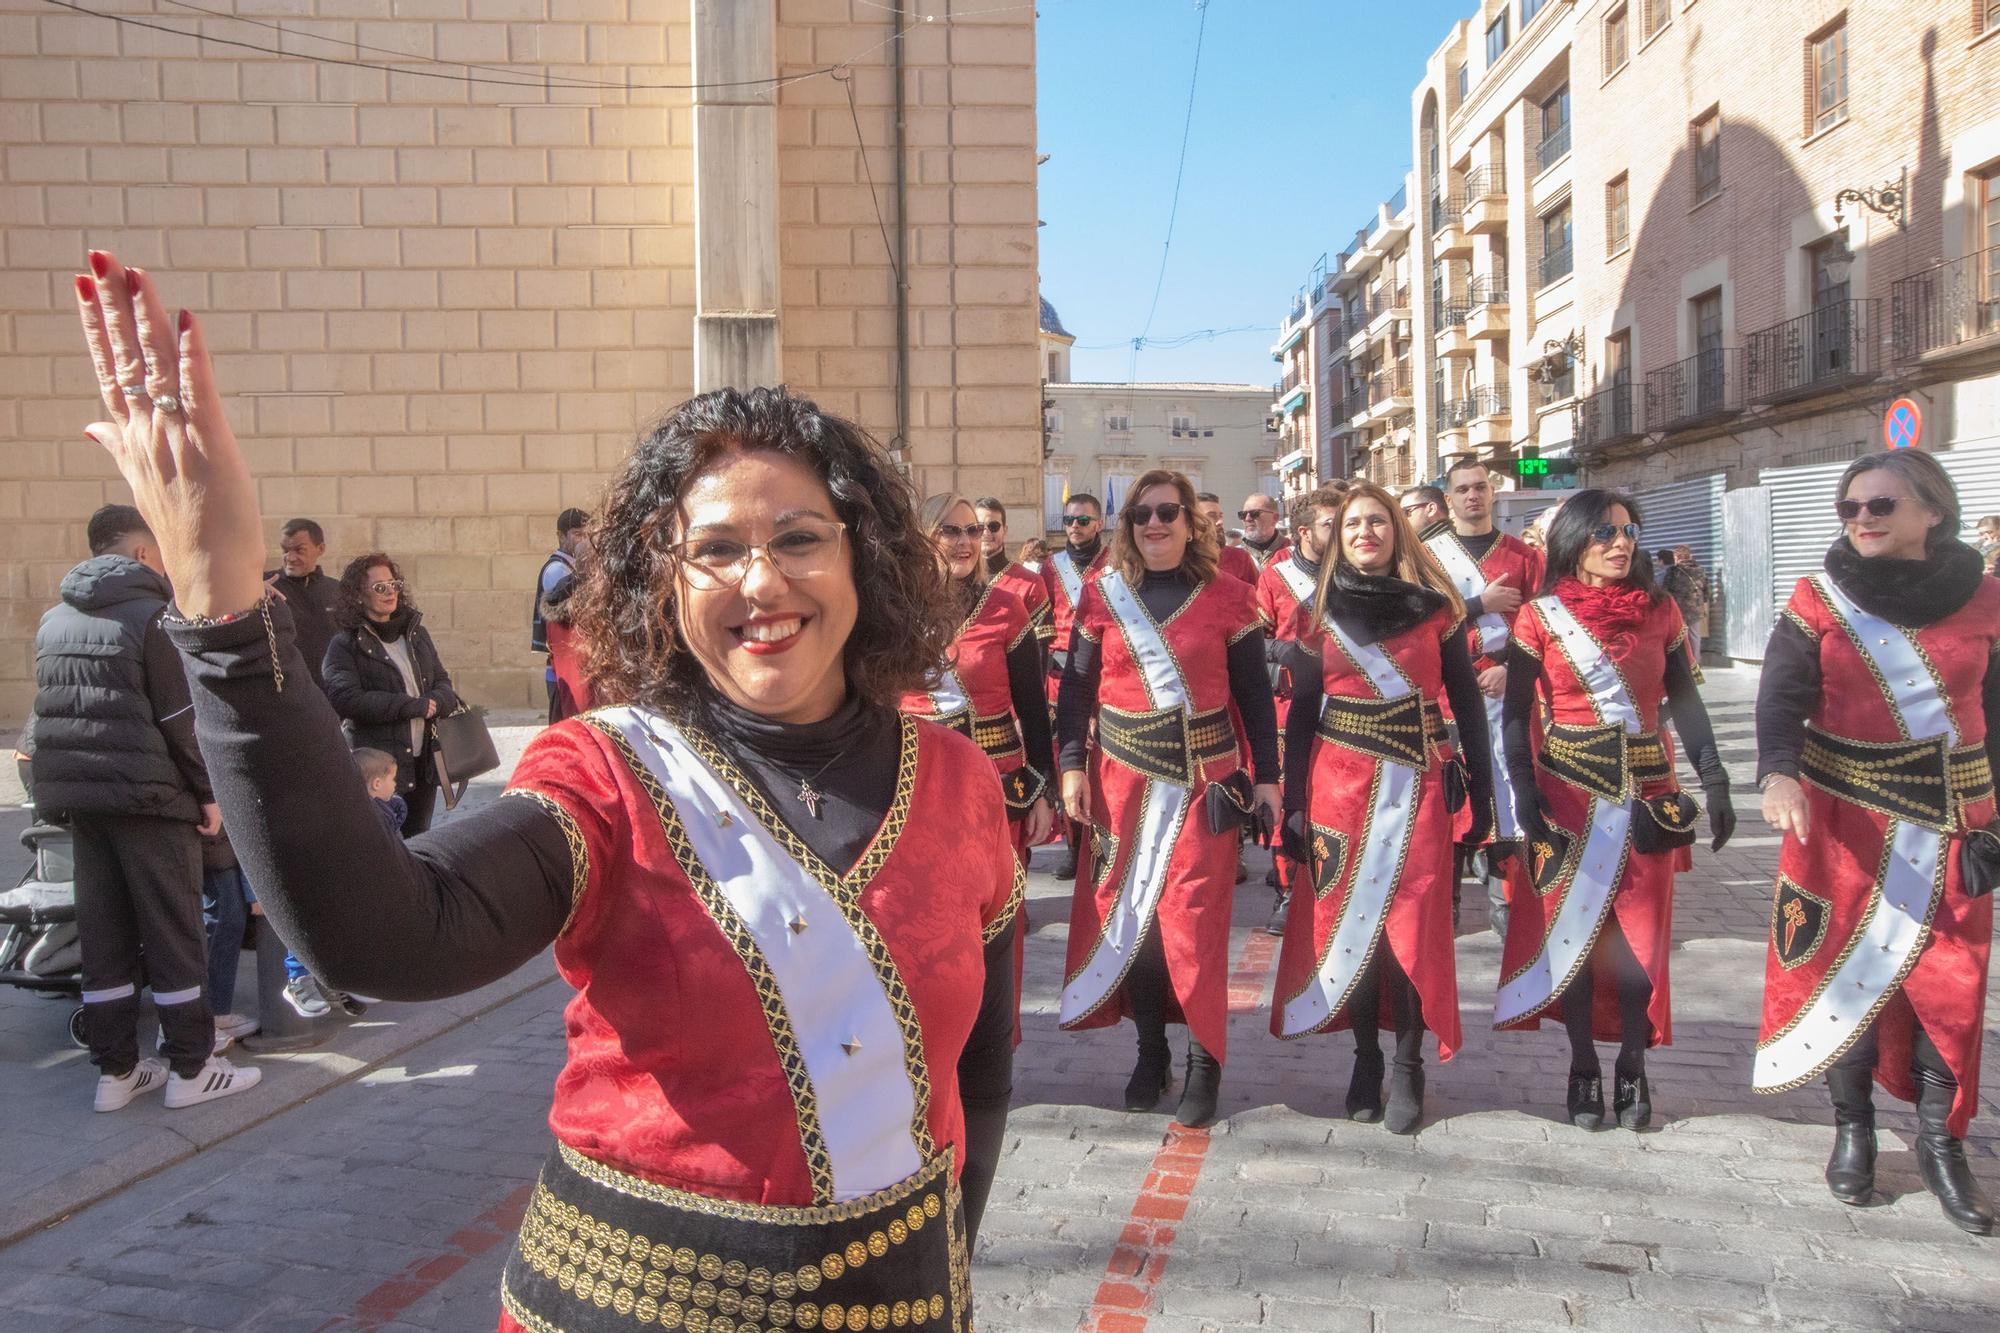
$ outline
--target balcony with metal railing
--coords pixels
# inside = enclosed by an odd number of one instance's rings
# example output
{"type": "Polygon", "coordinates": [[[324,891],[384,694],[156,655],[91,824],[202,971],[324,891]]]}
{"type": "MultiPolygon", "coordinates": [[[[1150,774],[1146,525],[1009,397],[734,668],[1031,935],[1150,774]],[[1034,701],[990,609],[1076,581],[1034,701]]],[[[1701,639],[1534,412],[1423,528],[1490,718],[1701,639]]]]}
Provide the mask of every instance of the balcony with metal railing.
{"type": "Polygon", "coordinates": [[[1511,439],[1511,412],[1508,391],[1504,386],[1478,386],[1470,389],[1459,405],[1467,428],[1467,446],[1474,449],[1489,449],[1508,444],[1511,439]]]}
{"type": "Polygon", "coordinates": [[[1877,298],[1832,302],[1795,318],[1748,335],[1742,352],[1748,402],[1758,403],[1785,402],[1836,390],[1876,378],[1880,371],[1881,303],[1877,298]]]}
{"type": "Polygon", "coordinates": [[[1435,349],[1438,355],[1445,357],[1467,357],[1473,355],[1474,349],[1467,326],[1472,307],[1468,301],[1462,300],[1441,305],[1434,314],[1435,349]]]}
{"type": "Polygon", "coordinates": [[[1572,241],[1546,251],[1541,257],[1539,263],[1539,286],[1544,287],[1572,274],[1574,266],[1574,247],[1572,241]]]}
{"type": "Polygon", "coordinates": [[[1628,371],[1615,372],[1609,383],[1583,400],[1580,409],[1580,433],[1578,444],[1584,447],[1601,447],[1631,440],[1642,434],[1638,405],[1628,371]]]}
{"type": "Polygon", "coordinates": [[[1461,190],[1432,197],[1430,210],[1434,255],[1440,259],[1460,259],[1470,255],[1472,248],[1471,234],[1465,226],[1466,197],[1461,190]]]}
{"type": "Polygon", "coordinates": [[[1273,387],[1274,410],[1281,414],[1289,413],[1303,406],[1309,398],[1310,382],[1302,369],[1289,370],[1273,387]]]}
{"type": "Polygon", "coordinates": [[[1473,235],[1486,234],[1504,229],[1507,224],[1505,172],[1503,163],[1498,160],[1467,172],[1464,181],[1465,210],[1463,215],[1466,233],[1473,235]]]}
{"type": "Polygon", "coordinates": [[[1383,420],[1395,415],[1409,412],[1412,407],[1411,377],[1409,363],[1404,362],[1375,371],[1368,379],[1365,419],[1371,422],[1383,420]]]}
{"type": "Polygon", "coordinates": [[[1931,267],[1893,282],[1890,291],[1894,354],[1898,362],[1941,360],[1979,352],[2000,353],[2000,245],[1931,267]]]}
{"type": "Polygon", "coordinates": [[[1399,284],[1387,279],[1369,290],[1370,317],[1368,330],[1371,335],[1378,335],[1388,330],[1391,320],[1408,320],[1411,316],[1411,292],[1408,284],[1399,284]]]}
{"type": "Polygon", "coordinates": [[[1571,122],[1565,121],[1541,138],[1536,148],[1537,172],[1545,172],[1571,152],[1572,129],[1571,122]]]}
{"type": "Polygon", "coordinates": [[[1466,331],[1469,338],[1476,340],[1501,340],[1507,337],[1510,325],[1509,292],[1505,275],[1483,275],[1474,279],[1468,289],[1469,310],[1466,331]]]}
{"type": "Polygon", "coordinates": [[[1654,432],[1669,433],[1689,429],[1737,414],[1743,410],[1743,348],[1713,348],[1649,373],[1646,378],[1645,418],[1654,432]]]}

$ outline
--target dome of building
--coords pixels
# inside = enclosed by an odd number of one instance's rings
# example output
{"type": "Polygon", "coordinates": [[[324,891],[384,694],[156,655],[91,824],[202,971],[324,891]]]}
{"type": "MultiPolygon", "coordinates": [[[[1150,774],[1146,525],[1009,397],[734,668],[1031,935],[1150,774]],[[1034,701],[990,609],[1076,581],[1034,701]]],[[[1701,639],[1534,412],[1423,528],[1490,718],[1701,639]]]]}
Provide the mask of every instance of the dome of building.
{"type": "Polygon", "coordinates": [[[1073,337],[1063,326],[1056,308],[1044,297],[1040,301],[1040,311],[1039,326],[1042,333],[1051,334],[1063,337],[1073,337]]]}

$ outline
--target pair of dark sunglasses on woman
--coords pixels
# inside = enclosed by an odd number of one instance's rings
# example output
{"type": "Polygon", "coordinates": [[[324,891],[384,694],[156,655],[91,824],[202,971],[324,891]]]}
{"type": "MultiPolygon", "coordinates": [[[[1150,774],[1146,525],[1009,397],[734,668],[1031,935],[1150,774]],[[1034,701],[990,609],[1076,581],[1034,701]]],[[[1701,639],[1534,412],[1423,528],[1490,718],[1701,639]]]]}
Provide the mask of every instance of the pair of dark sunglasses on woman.
{"type": "Polygon", "coordinates": [[[1178,502],[1165,502],[1155,505],[1129,505],[1124,511],[1135,527],[1146,526],[1152,522],[1156,514],[1161,523],[1170,524],[1189,510],[1187,506],[1178,502]]]}
{"type": "Polygon", "coordinates": [[[1003,527],[1003,523],[995,522],[979,522],[963,526],[955,524],[943,523],[937,525],[935,531],[938,536],[948,540],[957,540],[965,538],[975,538],[985,533],[997,535],[1003,527]]]}
{"type": "Polygon", "coordinates": [[[1834,506],[1838,516],[1843,522],[1852,522],[1859,518],[1864,511],[1872,517],[1886,517],[1895,511],[1901,497],[1894,496],[1877,496],[1864,501],[1848,499],[1837,500],[1834,506]]]}
{"type": "Polygon", "coordinates": [[[1638,524],[1629,522],[1622,525],[1606,523],[1592,528],[1589,535],[1592,541],[1599,544],[1607,544],[1615,540],[1618,536],[1622,535],[1636,542],[1641,530],[1638,524]]]}

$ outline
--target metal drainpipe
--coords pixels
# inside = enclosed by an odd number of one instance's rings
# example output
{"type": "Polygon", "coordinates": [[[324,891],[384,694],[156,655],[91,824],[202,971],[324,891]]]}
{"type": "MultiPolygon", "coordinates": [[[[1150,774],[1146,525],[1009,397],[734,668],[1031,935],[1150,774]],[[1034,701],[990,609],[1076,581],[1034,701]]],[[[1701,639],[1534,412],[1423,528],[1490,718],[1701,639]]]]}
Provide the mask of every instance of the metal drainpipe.
{"type": "Polygon", "coordinates": [[[891,446],[906,471],[910,465],[911,402],[909,376],[910,352],[908,267],[907,262],[906,76],[905,42],[900,35],[906,31],[903,0],[896,0],[891,18],[898,36],[892,43],[895,93],[894,149],[895,153],[895,209],[897,220],[894,263],[896,286],[896,433],[891,446]]]}

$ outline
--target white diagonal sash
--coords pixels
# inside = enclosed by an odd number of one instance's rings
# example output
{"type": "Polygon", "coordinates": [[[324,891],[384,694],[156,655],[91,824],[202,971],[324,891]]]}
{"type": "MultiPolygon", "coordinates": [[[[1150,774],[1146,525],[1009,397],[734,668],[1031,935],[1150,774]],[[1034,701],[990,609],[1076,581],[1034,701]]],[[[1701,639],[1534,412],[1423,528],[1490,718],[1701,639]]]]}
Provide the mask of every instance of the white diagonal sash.
{"type": "Polygon", "coordinates": [[[812,1084],[823,1136],[831,1159],[836,1200],[847,1200],[890,1187],[924,1165],[911,1129],[917,1099],[904,1063],[903,1037],[884,987],[860,941],[830,894],[787,853],[725,780],[704,762],[670,721],[650,711],[618,706],[598,714],[617,728],[673,801],[697,858],[752,937],[775,979],[812,1084]]]}
{"type": "MultiPolygon", "coordinates": [[[[1945,835],[1912,822],[1890,819],[1885,830],[1887,849],[1876,891],[1852,944],[1810,1002],[1781,1033],[1757,1049],[1753,1069],[1753,1088],[1776,1092],[1816,1076],[1844,1052],[1876,1012],[1885,994],[1903,978],[1922,946],[1943,882],[1945,835]]],[[[1958,733],[1937,681],[1908,632],[1860,608],[1830,579],[1813,575],[1813,585],[1886,688],[1885,698],[1913,741],[1943,737],[1947,748],[1956,744],[1958,733]]]]}
{"type": "Polygon", "coordinates": [[[1288,553],[1288,557],[1279,563],[1278,568],[1290,592],[1301,605],[1309,605],[1316,590],[1316,578],[1301,567],[1288,553]]]}
{"type": "MultiPolygon", "coordinates": [[[[1453,532],[1444,532],[1425,543],[1436,556],[1461,596],[1468,599],[1482,595],[1488,585],[1485,573],[1453,532]]],[[[1510,639],[1508,620],[1496,613],[1488,612],[1481,615],[1476,622],[1480,637],[1481,652],[1489,654],[1499,651],[1510,639]]]]}
{"type": "MultiPolygon", "coordinates": [[[[1066,980],[1059,1007],[1059,1022],[1065,1026],[1081,1021],[1103,1005],[1124,978],[1150,925],[1165,887],[1169,862],[1193,801],[1188,786],[1148,778],[1144,785],[1138,824],[1129,841],[1131,851],[1111,909],[1101,927],[1099,939],[1082,966],[1066,980]]],[[[1116,570],[1101,575],[1097,584],[1140,670],[1154,708],[1188,708],[1187,688],[1157,626],[1116,570]]]]}
{"type": "MultiPolygon", "coordinates": [[[[1627,856],[1631,815],[1626,798],[1608,802],[1592,796],[1588,802],[1580,831],[1584,846],[1571,852],[1573,867],[1556,890],[1561,898],[1537,956],[1512,976],[1504,978],[1496,997],[1493,1023],[1497,1027],[1525,1019],[1545,1008],[1569,983],[1594,940],[1627,856]]],[[[1610,656],[1552,594],[1535,601],[1566,659],[1591,694],[1600,718],[1635,734],[1642,728],[1639,715],[1610,656]]]]}
{"type": "MultiPolygon", "coordinates": [[[[1359,849],[1341,911],[1312,979],[1296,994],[1283,1001],[1280,1036],[1290,1038],[1316,1031],[1343,1009],[1382,932],[1399,869],[1403,866],[1414,826],[1420,773],[1404,765],[1377,757],[1368,816],[1356,842],[1359,849]]],[[[1364,674],[1381,699],[1395,699],[1413,693],[1410,679],[1379,644],[1359,645],[1330,615],[1320,617],[1331,639],[1364,674]]]]}
{"type": "Polygon", "coordinates": [[[1065,549],[1053,554],[1050,559],[1058,577],[1058,581],[1072,611],[1079,606],[1083,590],[1083,577],[1071,550],[1065,549]]]}

